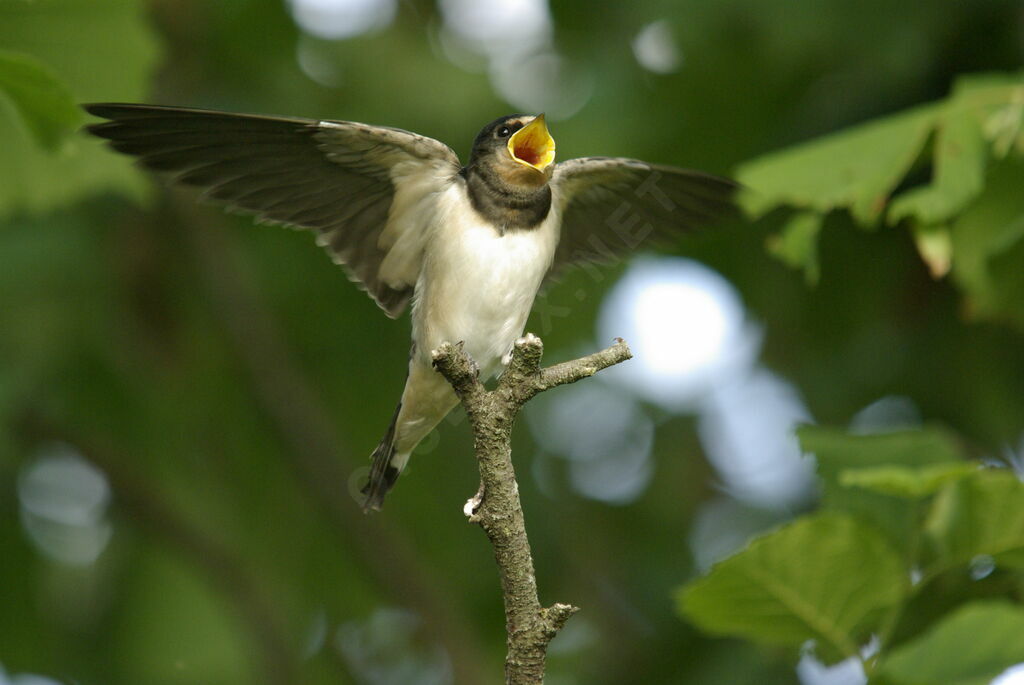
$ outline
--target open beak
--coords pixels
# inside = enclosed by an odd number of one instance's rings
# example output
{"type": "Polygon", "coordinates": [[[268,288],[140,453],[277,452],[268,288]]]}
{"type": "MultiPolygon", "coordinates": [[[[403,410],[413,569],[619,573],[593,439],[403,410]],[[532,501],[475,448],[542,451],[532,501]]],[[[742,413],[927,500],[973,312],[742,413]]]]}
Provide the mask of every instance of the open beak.
{"type": "Polygon", "coordinates": [[[555,143],[546,126],[544,114],[540,114],[510,137],[508,144],[508,149],[513,159],[520,163],[542,172],[555,160],[555,143]]]}

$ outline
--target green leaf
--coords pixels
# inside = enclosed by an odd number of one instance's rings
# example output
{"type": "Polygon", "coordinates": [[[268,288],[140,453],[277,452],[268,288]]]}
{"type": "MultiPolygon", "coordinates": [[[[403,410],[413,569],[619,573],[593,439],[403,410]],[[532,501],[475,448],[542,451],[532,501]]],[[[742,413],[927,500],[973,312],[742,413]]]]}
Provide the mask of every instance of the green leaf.
{"type": "Polygon", "coordinates": [[[824,213],[836,208],[848,208],[859,222],[869,225],[876,222],[887,205],[889,195],[897,186],[919,155],[943,110],[940,105],[924,106],[857,126],[780,152],[767,155],[742,165],[737,172],[738,180],[753,190],[744,203],[753,217],[761,216],[777,206],[788,205],[824,213]]]}
{"type": "Polygon", "coordinates": [[[700,628],[714,634],[740,637],[767,644],[797,647],[809,640],[816,640],[819,654],[828,660],[858,655],[860,645],[874,629],[880,611],[902,599],[909,580],[895,552],[877,532],[851,518],[833,513],[806,517],[752,542],[746,549],[714,566],[708,575],[685,586],[678,595],[679,610],[700,628]]]}
{"type": "Polygon", "coordinates": [[[827,481],[837,482],[839,474],[847,469],[889,465],[915,467],[962,462],[962,453],[954,435],[946,429],[936,426],[878,434],[862,435],[848,433],[844,429],[809,425],[798,428],[797,434],[803,451],[816,455],[820,475],[827,481]]]}
{"type": "Polygon", "coordinates": [[[944,429],[935,427],[873,435],[852,435],[841,429],[816,426],[803,426],[797,432],[802,450],[815,455],[822,484],[822,506],[826,509],[852,514],[877,526],[897,549],[904,549],[908,538],[917,534],[920,513],[916,502],[901,496],[860,487],[851,487],[852,483],[842,483],[842,474],[855,470],[882,468],[896,468],[915,469],[939,465],[963,465],[963,459],[954,436],[944,429]]]}
{"type": "Polygon", "coordinates": [[[954,97],[944,109],[940,121],[934,149],[934,180],[930,185],[913,189],[902,194],[893,201],[888,214],[889,223],[895,223],[904,218],[912,217],[922,224],[932,225],[948,221],[965,208],[982,191],[987,157],[987,143],[983,137],[979,111],[964,101],[967,97],[954,97]]]}
{"type": "Polygon", "coordinates": [[[975,203],[950,225],[954,256],[952,273],[959,286],[966,292],[970,306],[969,313],[977,318],[1002,318],[1020,311],[1020,303],[1015,299],[1004,300],[1004,287],[1015,287],[1014,277],[1020,270],[1020,263],[1005,264],[1005,255],[1015,256],[1014,247],[1024,234],[1024,163],[1024,159],[1011,157],[991,167],[985,190],[975,203]],[[994,271],[998,267],[998,276],[994,271]]]}
{"type": "Polygon", "coordinates": [[[930,496],[948,483],[958,480],[976,472],[977,466],[967,463],[943,463],[914,468],[896,465],[844,470],[839,473],[839,484],[844,487],[855,487],[870,490],[882,494],[914,499],[930,496]]]}
{"type": "Polygon", "coordinates": [[[1013,472],[1005,469],[991,469],[947,486],[935,499],[924,529],[934,552],[933,569],[943,569],[968,564],[977,556],[992,556],[998,563],[1002,560],[1018,563],[1024,553],[1024,485],[1013,472]]]}
{"type": "Polygon", "coordinates": [[[949,271],[953,257],[952,243],[947,223],[965,209],[982,192],[989,145],[982,132],[983,109],[972,105],[974,90],[962,87],[945,108],[939,126],[934,147],[933,180],[930,185],[914,188],[894,198],[888,213],[888,221],[893,224],[905,219],[910,219],[912,233],[922,259],[927,263],[934,279],[944,277],[949,271]]]}
{"type": "Polygon", "coordinates": [[[947,617],[926,634],[896,650],[881,663],[880,674],[893,685],[986,685],[1008,667],[1024,661],[1024,611],[1018,606],[1002,602],[976,602],[966,605],[947,617]]]}
{"type": "Polygon", "coordinates": [[[1016,154],[1024,154],[1024,82],[1024,74],[1002,74],[994,73],[967,76],[958,80],[956,90],[980,106],[983,116],[983,134],[990,143],[995,157],[1004,157],[1016,148],[1016,154]]]}
{"type": "Polygon", "coordinates": [[[962,461],[962,453],[954,435],[945,428],[934,426],[918,429],[866,435],[852,434],[843,429],[831,427],[807,425],[799,428],[797,434],[803,451],[817,456],[820,474],[827,479],[835,479],[843,469],[895,464],[913,467],[962,461]]]}
{"type": "Polygon", "coordinates": [[[950,98],[873,121],[750,161],[738,169],[737,178],[749,188],[740,201],[754,219],[784,205],[801,211],[768,247],[787,264],[805,269],[809,276],[817,271],[816,230],[806,213],[823,215],[834,209],[847,209],[861,226],[872,227],[885,212],[889,224],[908,219],[920,252],[936,278],[946,275],[954,258],[947,224],[969,208],[983,191],[989,157],[1003,158],[1024,142],[1024,82],[1019,74],[987,74],[960,78],[950,98]],[[911,188],[890,201],[890,197],[918,161],[932,158],[932,181],[927,185],[911,188]],[[935,144],[925,149],[933,136],[935,144]]]}
{"type": "Polygon", "coordinates": [[[27,55],[0,49],[0,91],[8,97],[31,133],[42,147],[51,150],[55,149],[63,138],[75,129],[81,119],[81,113],[66,86],[42,63],[27,55]]]}
{"type": "MultiPolygon", "coordinates": [[[[64,0],[36,0],[32,2],[0,2],[0,44],[7,50],[29,56],[43,64],[59,79],[76,102],[120,100],[125,101],[144,101],[158,54],[157,45],[141,0],[93,0],[87,3],[64,0]]],[[[96,192],[111,190],[140,196],[146,184],[129,160],[106,149],[101,142],[82,135],[70,137],[57,153],[45,154],[25,127],[18,109],[5,99],[0,101],[0,220],[17,212],[47,212],[96,192]]]]}

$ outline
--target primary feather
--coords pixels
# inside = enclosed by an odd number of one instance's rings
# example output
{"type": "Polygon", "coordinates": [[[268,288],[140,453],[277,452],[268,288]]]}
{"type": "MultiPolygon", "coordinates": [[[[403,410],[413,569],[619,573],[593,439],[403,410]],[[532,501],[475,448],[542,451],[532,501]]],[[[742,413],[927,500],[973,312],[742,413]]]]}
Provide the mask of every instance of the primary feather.
{"type": "Polygon", "coordinates": [[[409,221],[408,213],[417,209],[418,200],[440,191],[460,166],[455,152],[438,141],[405,131],[350,122],[235,114],[185,108],[124,104],[86,104],[88,112],[111,121],[87,127],[92,134],[108,139],[112,148],[138,157],[140,165],[156,171],[173,173],[172,180],[205,189],[204,197],[268,221],[316,231],[318,241],[393,319],[399,315],[413,294],[422,247],[415,220],[409,221]],[[405,187],[396,203],[397,187],[408,177],[416,177],[415,194],[405,187]],[[402,256],[388,260],[396,249],[402,256]]]}

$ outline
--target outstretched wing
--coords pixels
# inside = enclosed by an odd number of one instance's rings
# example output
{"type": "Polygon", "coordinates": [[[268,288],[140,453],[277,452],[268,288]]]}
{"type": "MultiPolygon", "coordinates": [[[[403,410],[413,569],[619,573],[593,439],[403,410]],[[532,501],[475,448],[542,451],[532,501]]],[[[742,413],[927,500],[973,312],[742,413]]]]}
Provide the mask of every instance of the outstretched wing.
{"type": "MultiPolygon", "coordinates": [[[[450,148],[436,140],[397,129],[348,122],[249,115],[204,110],[132,104],[88,104],[87,112],[111,121],[89,126],[88,131],[107,140],[115,150],[138,156],[141,166],[160,172],[174,172],[173,181],[204,188],[204,197],[255,215],[262,220],[317,231],[319,242],[392,318],[399,315],[412,295],[422,250],[415,232],[416,222],[391,215],[392,205],[400,185],[421,198],[445,188],[460,168],[458,158],[450,148]],[[402,252],[391,259],[399,268],[381,266],[392,251],[402,252]]],[[[403,197],[402,208],[416,207],[419,197],[403,197]]]]}
{"type": "Polygon", "coordinates": [[[654,244],[667,242],[678,235],[721,220],[736,213],[733,197],[738,187],[734,181],[706,173],[622,158],[589,157],[569,160],[556,166],[551,182],[555,202],[562,215],[561,237],[549,275],[556,275],[558,271],[573,263],[611,263],[644,243],[654,244]]]}

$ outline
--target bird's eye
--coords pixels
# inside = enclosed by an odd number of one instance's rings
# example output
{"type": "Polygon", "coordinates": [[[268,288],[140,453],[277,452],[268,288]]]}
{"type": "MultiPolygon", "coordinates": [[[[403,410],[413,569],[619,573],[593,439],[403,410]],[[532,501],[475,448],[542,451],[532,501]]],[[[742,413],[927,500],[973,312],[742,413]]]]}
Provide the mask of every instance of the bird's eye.
{"type": "Polygon", "coordinates": [[[507,126],[503,126],[498,129],[497,134],[499,138],[507,138],[511,133],[511,129],[507,126]]]}

